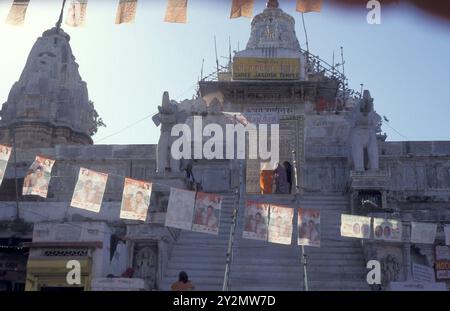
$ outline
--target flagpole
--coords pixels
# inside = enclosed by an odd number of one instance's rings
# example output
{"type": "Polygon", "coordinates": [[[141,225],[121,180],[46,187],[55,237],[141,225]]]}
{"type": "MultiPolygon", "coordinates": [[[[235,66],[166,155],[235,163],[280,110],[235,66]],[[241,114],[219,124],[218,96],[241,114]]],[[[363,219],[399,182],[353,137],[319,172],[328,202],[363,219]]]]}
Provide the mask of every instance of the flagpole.
{"type": "Polygon", "coordinates": [[[302,18],[302,22],[305,35],[306,43],[306,47],[308,55],[309,55],[309,43],[307,31],[304,17],[304,13],[302,12],[301,14],[302,18]]]}
{"type": "Polygon", "coordinates": [[[223,286],[222,290],[224,291],[228,291],[229,284],[230,266],[231,266],[234,238],[236,225],[237,221],[238,205],[238,200],[239,192],[238,187],[236,187],[235,194],[235,199],[233,211],[232,222],[229,236],[228,245],[226,256],[226,263],[224,277],[223,286]]]}
{"type": "Polygon", "coordinates": [[[64,13],[65,3],[66,5],[66,0],[63,0],[61,9],[60,13],[59,18],[56,24],[56,28],[59,30],[61,27],[63,17],[64,13]]]}
{"type": "MultiPolygon", "coordinates": [[[[307,270],[307,256],[305,251],[305,247],[303,244],[301,247],[301,259],[300,261],[302,265],[303,269],[303,281],[304,289],[305,291],[309,291],[308,281],[307,270]]],[[[292,152],[292,158],[294,171],[295,193],[295,203],[298,203],[299,189],[298,180],[297,165],[296,156],[296,152],[294,149],[292,152]]],[[[297,210],[298,212],[298,208],[297,206],[297,210]]]]}

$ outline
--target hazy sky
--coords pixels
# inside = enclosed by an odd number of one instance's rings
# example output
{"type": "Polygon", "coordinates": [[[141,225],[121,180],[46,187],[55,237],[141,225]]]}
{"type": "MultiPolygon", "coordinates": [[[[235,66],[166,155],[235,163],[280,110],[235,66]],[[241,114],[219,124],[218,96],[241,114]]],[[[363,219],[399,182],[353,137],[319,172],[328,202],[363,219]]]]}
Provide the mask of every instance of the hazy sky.
{"type": "MultiPolygon", "coordinates": [[[[135,24],[115,25],[114,20],[118,1],[89,0],[87,15],[87,25],[83,28],[71,28],[64,25],[64,30],[71,35],[71,46],[80,68],[80,74],[87,83],[90,97],[107,126],[98,132],[93,141],[103,144],[139,144],[156,143],[160,133],[149,118],[116,135],[109,136],[148,116],[154,114],[160,104],[163,91],[168,90],[173,99],[191,98],[195,91],[203,57],[205,60],[205,73],[213,72],[215,66],[214,45],[214,34],[217,38],[219,54],[225,57],[228,53],[228,37],[231,36],[233,50],[237,49],[238,41],[241,48],[245,47],[249,36],[251,19],[245,18],[229,20],[230,0],[189,0],[188,24],[171,24],[163,22],[166,0],[139,1],[135,24]]],[[[361,83],[371,90],[377,112],[388,117],[393,127],[410,140],[450,140],[450,25],[432,21],[406,6],[399,6],[392,10],[382,10],[382,25],[369,25],[366,21],[367,10],[363,7],[359,10],[349,12],[327,5],[326,0],[322,12],[305,14],[311,52],[330,62],[334,50],[337,56],[341,45],[345,47],[346,71],[351,86],[358,91],[361,83]]],[[[12,0],[0,0],[0,103],[5,102],[12,84],[19,78],[30,49],[42,32],[54,25],[59,14],[59,1],[31,0],[24,27],[15,27],[4,24],[12,0]]],[[[280,0],[281,9],[295,17],[297,34],[303,48],[305,43],[300,14],[295,13],[295,0],[280,0]]],[[[388,133],[388,140],[407,140],[385,125],[383,129],[388,133]]],[[[263,11],[265,0],[256,0],[255,14],[263,11]]],[[[224,65],[227,59],[221,58],[224,65]]]]}

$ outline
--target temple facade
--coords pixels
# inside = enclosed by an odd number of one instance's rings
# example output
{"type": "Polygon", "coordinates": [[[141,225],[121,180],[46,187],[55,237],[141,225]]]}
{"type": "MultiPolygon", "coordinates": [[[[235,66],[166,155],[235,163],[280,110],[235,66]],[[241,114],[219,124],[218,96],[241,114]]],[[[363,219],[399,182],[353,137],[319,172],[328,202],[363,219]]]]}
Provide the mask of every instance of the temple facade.
{"type": "MultiPolygon", "coordinates": [[[[301,48],[295,32],[295,19],[281,10],[276,1],[269,1],[267,8],[253,18],[250,37],[245,50],[236,52],[228,65],[200,81],[197,99],[176,102],[165,92],[153,122],[162,130],[158,145],[93,145],[92,137],[102,122],[89,99],[86,84],[81,78],[69,43],[70,37],[58,27],[46,31],[33,47],[22,74],[2,107],[0,125],[0,143],[15,146],[0,191],[0,290],[168,290],[182,269],[188,273],[197,290],[223,290],[229,237],[234,213],[237,221],[226,290],[393,290],[400,289],[445,290],[450,280],[436,278],[436,248],[445,244],[443,225],[450,223],[450,141],[389,142],[381,131],[381,119],[375,109],[376,95],[365,89],[361,94],[348,89],[347,80],[337,69],[301,48]],[[296,171],[282,190],[261,190],[260,177],[266,161],[252,159],[203,158],[175,160],[169,155],[174,139],[169,133],[173,125],[183,123],[192,128],[199,117],[204,125],[215,124],[223,128],[244,120],[256,124],[279,125],[279,163],[296,171]],[[321,210],[321,247],[300,249],[294,229],[292,246],[242,239],[244,208],[246,200],[321,210]],[[170,187],[216,193],[224,196],[218,236],[164,227],[170,187]],[[403,225],[402,241],[394,242],[340,237],[341,213],[401,220],[403,225]],[[110,174],[100,214],[70,207],[70,202],[80,166],[110,174]],[[154,182],[150,206],[146,222],[119,219],[124,177],[154,182]],[[38,153],[56,160],[47,198],[20,195],[26,171],[38,153]],[[412,221],[438,223],[438,229],[435,244],[412,244],[409,234],[412,221]],[[381,262],[382,283],[374,286],[367,283],[367,263],[370,259],[381,262]],[[81,264],[81,284],[68,284],[67,278],[71,259],[81,264]],[[306,275],[301,262],[303,254],[307,258],[306,275]],[[425,280],[431,273],[433,280],[425,280]]],[[[224,154],[229,145],[222,141],[224,154]]]]}

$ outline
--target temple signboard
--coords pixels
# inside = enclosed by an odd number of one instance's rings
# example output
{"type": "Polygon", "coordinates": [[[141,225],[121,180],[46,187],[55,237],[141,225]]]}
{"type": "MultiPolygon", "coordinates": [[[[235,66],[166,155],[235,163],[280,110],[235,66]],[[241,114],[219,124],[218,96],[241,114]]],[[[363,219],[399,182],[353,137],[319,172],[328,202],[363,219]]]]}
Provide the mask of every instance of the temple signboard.
{"type": "Polygon", "coordinates": [[[299,79],[300,67],[300,59],[296,58],[253,58],[235,57],[233,64],[233,79],[236,80],[295,80],[299,79]]]}

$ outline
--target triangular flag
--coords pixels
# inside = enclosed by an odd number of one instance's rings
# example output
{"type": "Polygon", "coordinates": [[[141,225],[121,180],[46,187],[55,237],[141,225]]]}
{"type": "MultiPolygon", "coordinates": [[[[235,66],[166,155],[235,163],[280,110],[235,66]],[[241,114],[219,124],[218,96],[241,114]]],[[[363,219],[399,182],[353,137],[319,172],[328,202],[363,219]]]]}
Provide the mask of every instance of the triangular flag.
{"type": "Polygon", "coordinates": [[[86,13],[88,0],[71,0],[71,2],[69,5],[68,11],[65,23],[69,26],[74,27],[83,27],[85,24],[86,13]]]}
{"type": "Polygon", "coordinates": [[[297,0],[296,9],[297,12],[305,13],[314,12],[320,12],[321,10],[323,0],[297,0]]]}
{"type": "Polygon", "coordinates": [[[36,156],[35,160],[30,167],[24,179],[22,195],[36,195],[45,198],[47,197],[48,188],[50,181],[52,168],[55,162],[55,160],[40,156],[36,156]]]}
{"type": "Polygon", "coordinates": [[[119,5],[117,11],[115,24],[129,23],[134,23],[137,7],[137,0],[120,0],[119,5]]]}
{"type": "Polygon", "coordinates": [[[254,0],[233,0],[232,2],[232,6],[230,16],[230,18],[249,17],[253,17],[254,0]]]}
{"type": "Polygon", "coordinates": [[[187,4],[188,0],[168,0],[167,8],[165,17],[164,21],[166,22],[175,23],[186,23],[187,21],[187,4]]]}
{"type": "Polygon", "coordinates": [[[10,25],[19,26],[24,24],[25,17],[29,2],[29,0],[14,0],[6,20],[6,23],[10,25]]]}

